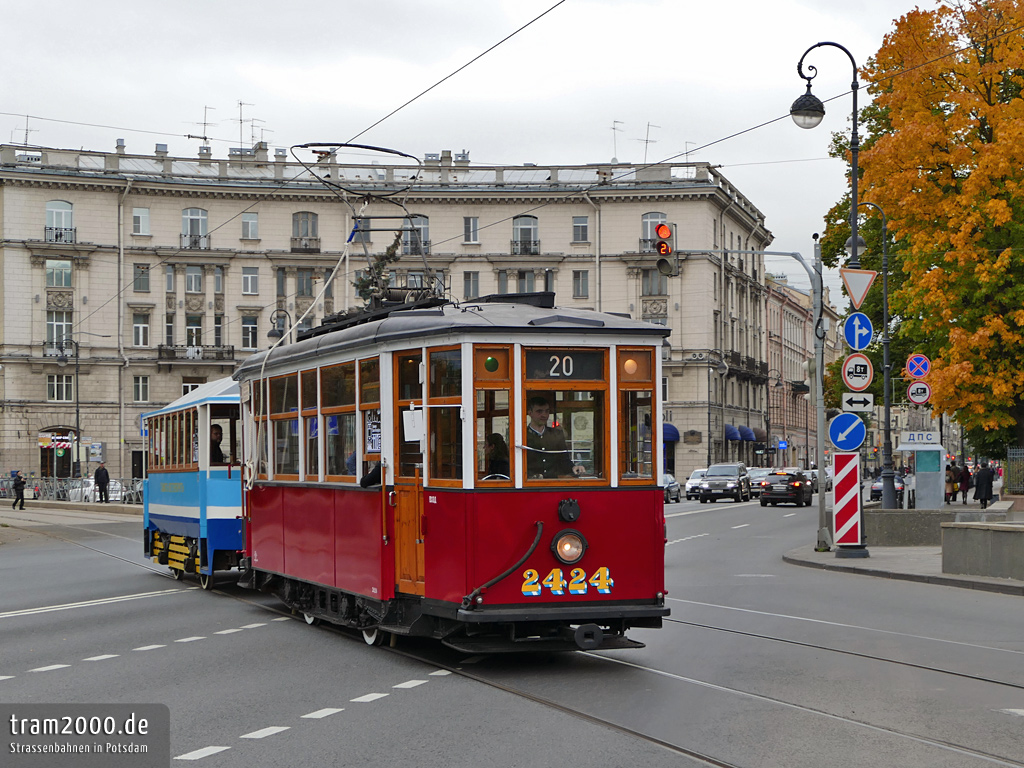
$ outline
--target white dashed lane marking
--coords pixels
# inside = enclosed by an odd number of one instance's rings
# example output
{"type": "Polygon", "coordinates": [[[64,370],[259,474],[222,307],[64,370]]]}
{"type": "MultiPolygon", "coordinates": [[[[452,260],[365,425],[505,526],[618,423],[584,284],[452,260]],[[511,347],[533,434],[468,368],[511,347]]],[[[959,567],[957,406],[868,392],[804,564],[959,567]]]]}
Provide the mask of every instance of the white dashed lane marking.
{"type": "Polygon", "coordinates": [[[429,681],[421,680],[411,680],[393,686],[393,688],[404,689],[409,689],[414,688],[427,683],[429,681]]]}
{"type": "Polygon", "coordinates": [[[1002,713],[1016,716],[1020,717],[1024,717],[1024,709],[1002,709],[1000,710],[996,710],[1002,713]]]}
{"type": "Polygon", "coordinates": [[[356,703],[366,703],[378,700],[378,699],[383,698],[390,694],[376,693],[371,693],[360,697],[350,700],[351,702],[356,703]]]}
{"type": "Polygon", "coordinates": [[[187,760],[192,761],[201,759],[211,755],[219,753],[231,749],[227,746],[210,746],[173,758],[176,760],[187,760]]]}
{"type": "Polygon", "coordinates": [[[749,527],[749,524],[743,524],[739,525],[730,527],[734,530],[740,529],[742,528],[749,527]]]}
{"type": "Polygon", "coordinates": [[[215,632],[214,634],[221,635],[225,635],[240,632],[244,630],[240,628],[231,628],[233,629],[228,629],[215,632]]]}
{"type": "Polygon", "coordinates": [[[321,719],[345,710],[342,708],[325,708],[300,716],[305,719],[321,719]]]}
{"type": "Polygon", "coordinates": [[[113,658],[118,658],[120,654],[106,654],[83,659],[83,661],[98,661],[105,660],[113,658]]]}
{"type": "Polygon", "coordinates": [[[261,627],[266,625],[265,621],[264,623],[254,623],[242,626],[241,629],[249,629],[261,627]]]}
{"type": "Polygon", "coordinates": [[[175,640],[176,643],[187,643],[202,640],[206,637],[194,636],[175,640]]]}
{"type": "Polygon", "coordinates": [[[153,644],[155,645],[141,646],[143,647],[134,648],[133,651],[145,651],[157,649],[166,647],[165,645],[159,644],[153,644]]]}
{"type": "Polygon", "coordinates": [[[0,681],[14,678],[14,676],[0,676],[0,681]]]}
{"type": "Polygon", "coordinates": [[[452,672],[448,670],[438,670],[433,672],[429,673],[430,676],[444,676],[451,675],[452,672]]]}
{"type": "Polygon", "coordinates": [[[706,536],[710,535],[706,533],[701,533],[703,534],[699,534],[678,539],[666,542],[666,547],[676,543],[679,543],[706,536]]]}
{"type": "Polygon", "coordinates": [[[29,672],[44,672],[71,667],[67,664],[56,664],[29,670],[29,672]]]}
{"type": "Polygon", "coordinates": [[[240,738],[247,739],[262,739],[290,729],[290,727],[284,726],[272,726],[240,736],[240,738]]]}

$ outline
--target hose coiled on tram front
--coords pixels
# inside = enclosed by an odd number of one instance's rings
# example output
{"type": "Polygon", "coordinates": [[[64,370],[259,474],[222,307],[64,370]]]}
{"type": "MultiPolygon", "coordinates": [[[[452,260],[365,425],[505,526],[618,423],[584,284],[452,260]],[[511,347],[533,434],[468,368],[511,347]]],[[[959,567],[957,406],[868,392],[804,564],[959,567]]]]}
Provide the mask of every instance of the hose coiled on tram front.
{"type": "Polygon", "coordinates": [[[525,554],[512,566],[501,574],[475,589],[468,595],[463,598],[461,609],[472,609],[474,600],[483,590],[487,589],[505,578],[518,569],[534,552],[541,538],[543,530],[543,521],[536,521],[537,531],[535,538],[533,542],[525,554]]]}

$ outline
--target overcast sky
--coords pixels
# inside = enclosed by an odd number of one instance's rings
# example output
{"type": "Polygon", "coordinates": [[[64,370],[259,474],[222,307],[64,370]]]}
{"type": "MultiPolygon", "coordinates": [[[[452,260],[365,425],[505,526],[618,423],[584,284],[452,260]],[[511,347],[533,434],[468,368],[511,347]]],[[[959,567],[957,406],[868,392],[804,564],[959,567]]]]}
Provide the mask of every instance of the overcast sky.
{"type": "MultiPolygon", "coordinates": [[[[845,189],[844,164],[826,157],[831,131],[849,132],[850,96],[828,103],[824,123],[812,132],[798,129],[787,116],[790,105],[805,89],[795,67],[802,53],[817,41],[836,41],[850,50],[860,67],[876,52],[895,19],[913,8],[912,0],[861,0],[855,4],[821,0],[564,0],[319,0],[266,1],[182,0],[173,3],[57,0],[28,13],[25,3],[0,0],[9,28],[1,52],[0,140],[24,142],[27,113],[30,144],[109,151],[122,136],[131,152],[152,153],[155,143],[167,143],[173,155],[195,156],[201,142],[184,136],[203,133],[204,107],[211,107],[206,132],[217,158],[239,143],[239,101],[243,102],[243,144],[261,138],[274,146],[353,139],[418,155],[447,149],[470,152],[471,161],[486,164],[578,164],[610,161],[648,162],[680,157],[715,164],[764,214],[775,239],[770,249],[812,256],[812,234],[823,230],[823,216],[845,189]],[[551,7],[551,11],[475,63],[368,132],[364,129],[551,7]],[[725,141],[726,137],[783,116],[782,120],[725,141]]],[[[823,100],[849,91],[853,68],[844,52],[827,46],[807,57],[820,70],[813,91],[823,100]]],[[[807,287],[807,277],[795,260],[771,258],[768,268],[788,274],[793,284],[807,287]]],[[[839,304],[839,279],[830,275],[834,303],[839,304]]]]}

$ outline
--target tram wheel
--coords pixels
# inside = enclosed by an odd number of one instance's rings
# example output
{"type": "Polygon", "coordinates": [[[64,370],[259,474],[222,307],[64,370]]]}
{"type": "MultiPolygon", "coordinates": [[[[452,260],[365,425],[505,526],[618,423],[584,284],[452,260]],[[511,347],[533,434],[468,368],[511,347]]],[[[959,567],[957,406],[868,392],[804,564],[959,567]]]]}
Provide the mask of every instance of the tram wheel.
{"type": "Polygon", "coordinates": [[[367,645],[374,646],[379,646],[383,644],[386,633],[375,626],[374,628],[362,630],[362,636],[367,645]]]}
{"type": "Polygon", "coordinates": [[[173,580],[179,581],[183,579],[183,570],[175,568],[170,569],[173,580]]]}
{"type": "Polygon", "coordinates": [[[208,591],[212,590],[214,586],[213,574],[207,574],[199,573],[199,582],[202,589],[208,591]]]}
{"type": "Polygon", "coordinates": [[[303,617],[307,625],[314,626],[318,625],[320,623],[320,619],[309,613],[303,613],[303,617]]]}

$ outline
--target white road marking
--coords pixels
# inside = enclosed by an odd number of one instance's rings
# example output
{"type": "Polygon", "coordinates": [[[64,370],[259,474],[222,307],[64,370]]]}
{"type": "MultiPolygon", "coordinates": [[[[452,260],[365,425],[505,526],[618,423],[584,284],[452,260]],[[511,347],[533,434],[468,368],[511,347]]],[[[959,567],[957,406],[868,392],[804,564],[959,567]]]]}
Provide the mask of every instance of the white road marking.
{"type": "Polygon", "coordinates": [[[29,672],[44,672],[71,667],[67,664],[57,664],[29,670],[29,672]]]}
{"type": "Polygon", "coordinates": [[[773,578],[776,576],[772,574],[750,574],[743,573],[734,575],[737,577],[762,578],[773,578]]]}
{"type": "Polygon", "coordinates": [[[293,617],[279,617],[274,619],[271,621],[278,622],[289,621],[293,620],[293,617]]]}
{"type": "Polygon", "coordinates": [[[133,651],[144,651],[156,649],[166,647],[165,645],[157,644],[152,645],[144,646],[135,648],[134,647],[133,651]]]}
{"type": "Polygon", "coordinates": [[[438,670],[433,672],[429,673],[430,676],[443,676],[452,675],[451,671],[447,670],[438,670]]]}
{"type": "Polygon", "coordinates": [[[743,524],[739,525],[730,527],[734,530],[740,529],[742,528],[749,527],[749,524],[743,524]]]}
{"type": "Polygon", "coordinates": [[[261,627],[266,625],[265,621],[264,623],[254,623],[242,626],[241,629],[249,629],[261,627]]]}
{"type": "Polygon", "coordinates": [[[96,606],[131,600],[141,599],[177,593],[186,590],[176,589],[165,590],[86,601],[75,603],[24,609],[2,613],[0,613],[0,619],[58,611],[67,610],[75,608],[96,606]]]}
{"type": "Polygon", "coordinates": [[[262,739],[290,729],[290,727],[282,726],[273,726],[265,728],[240,736],[243,739],[262,739]]]}
{"type": "Polygon", "coordinates": [[[14,676],[0,676],[0,681],[14,678],[14,676]]]}
{"type": "Polygon", "coordinates": [[[410,689],[427,683],[429,681],[421,680],[411,680],[393,686],[393,688],[404,689],[410,689]]]}
{"type": "Polygon", "coordinates": [[[193,636],[175,640],[174,642],[179,643],[185,643],[192,642],[204,639],[206,639],[205,637],[197,636],[193,636]]]}
{"type": "Polygon", "coordinates": [[[702,508],[702,509],[693,510],[668,514],[665,515],[665,518],[672,518],[697,514],[707,512],[712,510],[702,508]]]}
{"type": "Polygon", "coordinates": [[[219,753],[230,749],[230,747],[224,746],[210,746],[173,758],[176,760],[187,760],[192,761],[201,759],[211,755],[219,753]]]}
{"type": "Polygon", "coordinates": [[[217,631],[213,634],[221,635],[225,635],[239,632],[244,631],[240,628],[231,628],[233,629],[228,629],[220,631],[217,631]]]}
{"type": "Polygon", "coordinates": [[[390,694],[375,693],[371,693],[361,697],[355,698],[349,701],[356,703],[366,703],[374,701],[387,696],[390,694]]]}
{"type": "Polygon", "coordinates": [[[119,657],[119,654],[106,654],[83,659],[83,661],[98,661],[110,659],[119,657]]]}
{"type": "Polygon", "coordinates": [[[666,546],[669,546],[673,544],[683,542],[702,537],[710,535],[706,533],[699,534],[690,536],[666,542],[666,546]]]}
{"type": "Polygon", "coordinates": [[[796,513],[789,513],[783,516],[786,518],[791,517],[796,515],[796,513]]]}
{"type": "Polygon", "coordinates": [[[302,718],[311,719],[321,719],[334,714],[344,711],[344,708],[325,708],[301,716],[302,718]]]}
{"type": "Polygon", "coordinates": [[[1020,717],[1024,717],[1024,709],[1002,709],[997,711],[1001,713],[1012,715],[1020,717]]]}

